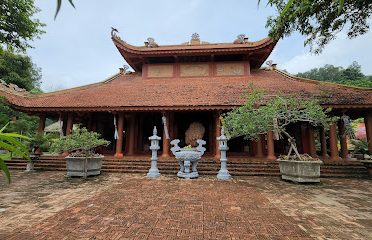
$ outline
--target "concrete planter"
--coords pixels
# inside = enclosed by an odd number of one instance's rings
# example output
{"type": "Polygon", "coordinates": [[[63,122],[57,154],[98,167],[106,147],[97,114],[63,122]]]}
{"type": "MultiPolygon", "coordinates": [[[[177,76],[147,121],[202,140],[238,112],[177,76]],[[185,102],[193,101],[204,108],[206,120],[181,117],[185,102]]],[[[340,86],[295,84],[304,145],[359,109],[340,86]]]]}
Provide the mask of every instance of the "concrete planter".
{"type": "Polygon", "coordinates": [[[84,157],[69,157],[69,156],[65,158],[66,160],[67,177],[85,177],[99,175],[101,172],[102,162],[103,156],[99,157],[92,157],[88,158],[84,157]]]}
{"type": "Polygon", "coordinates": [[[279,163],[280,170],[282,177],[282,179],[289,180],[294,182],[303,183],[319,183],[320,181],[320,165],[324,163],[323,162],[318,160],[312,161],[302,161],[284,160],[278,159],[279,163]]]}

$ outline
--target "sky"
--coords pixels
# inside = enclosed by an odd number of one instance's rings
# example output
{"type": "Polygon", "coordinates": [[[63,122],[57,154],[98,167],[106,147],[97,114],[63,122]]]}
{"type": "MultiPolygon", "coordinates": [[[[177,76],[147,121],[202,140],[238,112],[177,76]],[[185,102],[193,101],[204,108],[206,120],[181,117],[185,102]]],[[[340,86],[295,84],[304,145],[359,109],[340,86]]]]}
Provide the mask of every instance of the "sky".
{"type": "MultiPolygon", "coordinates": [[[[275,10],[265,5],[265,0],[258,8],[256,0],[161,0],[74,0],[76,8],[71,7],[67,0],[63,0],[61,11],[54,21],[54,15],[56,7],[56,0],[35,0],[36,5],[41,11],[35,16],[48,25],[43,29],[47,32],[30,44],[35,47],[27,51],[34,63],[42,70],[42,89],[47,92],[79,86],[101,81],[117,73],[119,68],[126,64],[111,40],[110,32],[112,27],[117,28],[122,39],[133,45],[141,45],[149,37],[153,37],[159,45],[177,44],[189,41],[194,32],[198,33],[202,41],[213,42],[232,42],[241,33],[246,34],[252,42],[267,37],[269,31],[265,27],[267,17],[276,14],[275,10]]],[[[364,35],[350,41],[342,31],[338,36],[319,56],[311,54],[308,47],[304,47],[304,38],[296,33],[291,36],[280,41],[268,59],[277,63],[279,68],[294,74],[327,64],[346,67],[354,61],[361,63],[364,74],[372,75],[372,50],[371,46],[372,30],[364,35]]]]}

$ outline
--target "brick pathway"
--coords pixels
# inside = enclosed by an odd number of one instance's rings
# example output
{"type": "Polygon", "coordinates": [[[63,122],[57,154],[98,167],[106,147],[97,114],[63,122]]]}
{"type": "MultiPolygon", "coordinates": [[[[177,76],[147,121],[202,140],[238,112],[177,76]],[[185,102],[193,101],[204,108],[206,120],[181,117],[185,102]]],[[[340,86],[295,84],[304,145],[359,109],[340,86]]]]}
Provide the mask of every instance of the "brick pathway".
{"type": "Polygon", "coordinates": [[[0,183],[0,239],[367,239],[372,231],[372,185],[370,180],[351,180],[347,179],[325,180],[319,185],[296,185],[281,181],[277,178],[254,177],[238,178],[229,182],[219,182],[212,178],[202,178],[190,181],[181,180],[171,177],[163,177],[158,180],[149,180],[139,175],[109,174],[88,180],[76,179],[68,180],[63,177],[63,173],[41,172],[32,174],[16,173],[13,178],[14,182],[9,186],[0,183]]]}

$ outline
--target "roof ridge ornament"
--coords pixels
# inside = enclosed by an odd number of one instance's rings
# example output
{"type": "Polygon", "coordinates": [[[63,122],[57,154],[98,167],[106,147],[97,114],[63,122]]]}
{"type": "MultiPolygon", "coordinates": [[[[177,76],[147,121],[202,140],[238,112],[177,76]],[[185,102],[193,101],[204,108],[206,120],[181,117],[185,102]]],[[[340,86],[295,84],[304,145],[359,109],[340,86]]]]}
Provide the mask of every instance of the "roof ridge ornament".
{"type": "Polygon", "coordinates": [[[145,46],[151,48],[159,47],[160,46],[156,43],[154,38],[150,37],[149,38],[148,36],[147,41],[144,42],[145,46]]]}
{"type": "Polygon", "coordinates": [[[114,38],[119,38],[117,34],[118,33],[120,32],[116,29],[117,28],[111,27],[111,37],[114,38]]]}
{"type": "Polygon", "coordinates": [[[201,44],[200,37],[200,35],[199,34],[195,32],[195,33],[192,34],[191,38],[190,45],[194,45],[201,44]]]}
{"type": "Polygon", "coordinates": [[[239,34],[236,39],[233,43],[236,44],[244,44],[248,43],[248,37],[244,34],[239,34]]]}

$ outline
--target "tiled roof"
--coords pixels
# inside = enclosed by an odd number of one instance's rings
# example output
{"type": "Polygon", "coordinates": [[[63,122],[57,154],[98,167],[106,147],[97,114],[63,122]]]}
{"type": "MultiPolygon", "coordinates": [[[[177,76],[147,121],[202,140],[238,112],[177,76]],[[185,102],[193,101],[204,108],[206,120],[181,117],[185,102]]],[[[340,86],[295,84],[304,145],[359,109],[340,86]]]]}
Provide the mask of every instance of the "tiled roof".
{"type": "Polygon", "coordinates": [[[275,70],[253,70],[250,76],[238,77],[190,78],[144,79],[138,74],[119,74],[107,81],[81,87],[31,96],[20,96],[7,94],[8,101],[14,106],[26,111],[66,111],[77,110],[81,111],[132,110],[150,110],[173,109],[177,110],[188,109],[228,109],[242,104],[245,99],[245,95],[250,84],[257,88],[265,90],[268,97],[279,94],[294,95],[300,98],[320,97],[325,105],[357,107],[372,107],[372,90],[349,87],[341,85],[297,78],[275,70]]]}
{"type": "Polygon", "coordinates": [[[142,65],[146,62],[146,58],[169,57],[189,56],[234,55],[241,55],[249,57],[252,67],[259,68],[271,53],[276,44],[274,40],[270,38],[266,38],[259,41],[243,43],[241,44],[228,43],[200,44],[191,45],[187,44],[173,45],[165,45],[156,47],[136,46],[131,45],[122,40],[118,36],[113,36],[112,39],[115,45],[123,57],[131,67],[137,71],[142,70],[142,65]]]}

